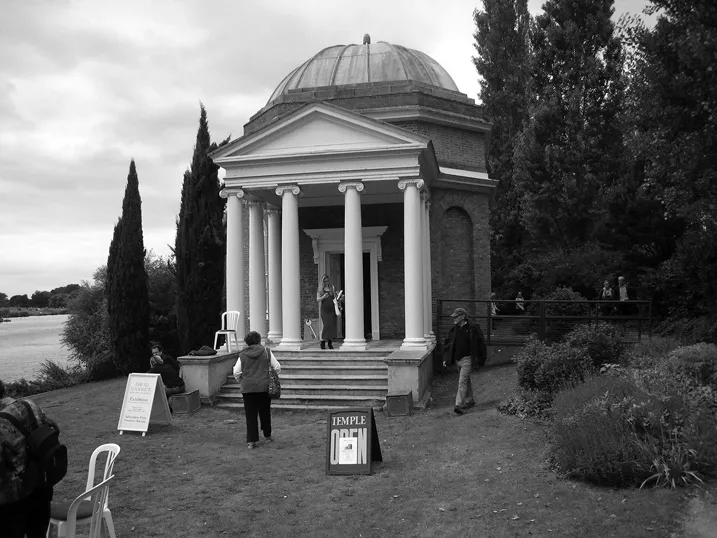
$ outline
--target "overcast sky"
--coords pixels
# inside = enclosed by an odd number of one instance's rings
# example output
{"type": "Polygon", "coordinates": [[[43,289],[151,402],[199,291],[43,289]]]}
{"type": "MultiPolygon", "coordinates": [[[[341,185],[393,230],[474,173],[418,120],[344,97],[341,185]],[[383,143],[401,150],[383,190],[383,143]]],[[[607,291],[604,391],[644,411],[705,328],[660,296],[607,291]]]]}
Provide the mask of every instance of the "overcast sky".
{"type": "MultiPolygon", "coordinates": [[[[0,257],[0,291],[12,296],[91,280],[96,268],[106,263],[113,228],[120,214],[130,159],[136,160],[140,187],[145,248],[166,256],[173,244],[183,173],[190,162],[198,122],[200,101],[206,106],[213,141],[240,136],[250,116],[264,106],[269,96],[285,75],[324,47],[340,44],[361,43],[365,32],[375,41],[385,41],[421,50],[445,66],[462,92],[475,99],[479,89],[471,58],[474,54],[472,13],[481,0],[361,0],[230,0],[212,1],[0,0],[0,257]]],[[[616,0],[616,12],[640,13],[647,0],[616,0]]],[[[542,0],[529,0],[530,12],[539,14],[542,0]]]]}

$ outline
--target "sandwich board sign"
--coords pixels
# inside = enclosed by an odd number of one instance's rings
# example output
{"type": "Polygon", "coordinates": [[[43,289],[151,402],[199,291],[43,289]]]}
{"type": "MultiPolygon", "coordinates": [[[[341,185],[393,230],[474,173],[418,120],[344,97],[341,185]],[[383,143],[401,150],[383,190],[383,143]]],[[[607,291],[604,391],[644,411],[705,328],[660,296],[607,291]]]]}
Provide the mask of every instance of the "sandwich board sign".
{"type": "Polygon", "coordinates": [[[161,424],[171,424],[171,414],[160,374],[140,373],[129,374],[120,414],[118,427],[121,436],[124,431],[141,431],[144,437],[150,423],[161,424]]]}
{"type": "Polygon", "coordinates": [[[371,468],[372,462],[383,462],[373,411],[373,408],[348,408],[337,411],[328,412],[327,429],[326,475],[335,475],[371,474],[371,468]]]}

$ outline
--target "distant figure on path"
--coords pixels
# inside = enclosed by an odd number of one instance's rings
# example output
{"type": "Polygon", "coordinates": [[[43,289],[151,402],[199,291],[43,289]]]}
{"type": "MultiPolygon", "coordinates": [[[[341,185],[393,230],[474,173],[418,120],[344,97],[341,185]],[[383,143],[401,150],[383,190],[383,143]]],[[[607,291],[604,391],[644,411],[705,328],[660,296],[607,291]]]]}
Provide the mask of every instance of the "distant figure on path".
{"type": "Polygon", "coordinates": [[[525,310],[524,299],[520,290],[517,294],[515,301],[516,301],[516,310],[518,315],[521,315],[525,313],[525,310]]]}
{"type": "MultiPolygon", "coordinates": [[[[5,538],[45,538],[49,526],[53,487],[38,488],[26,482],[26,472],[28,468],[28,460],[25,435],[6,418],[0,417],[0,534],[5,538]]],[[[44,411],[32,400],[15,400],[5,396],[5,386],[0,379],[0,411],[12,416],[29,431],[34,430],[36,426],[48,424],[59,431],[56,423],[45,415],[44,411]]]]}
{"type": "MultiPolygon", "coordinates": [[[[599,300],[604,301],[610,301],[614,300],[614,296],[613,291],[609,284],[609,280],[604,280],[603,287],[600,292],[599,296],[599,300]]],[[[608,316],[613,310],[613,305],[609,304],[604,304],[600,307],[603,316],[608,316]]]]}
{"type": "Polygon", "coordinates": [[[464,410],[475,405],[475,401],[470,376],[474,361],[478,368],[485,364],[487,353],[485,339],[479,326],[470,324],[466,310],[462,308],[456,308],[452,314],[453,324],[444,343],[444,355],[443,366],[447,367],[456,364],[459,372],[458,388],[455,401],[454,414],[462,415],[464,410]]]}
{"type": "Polygon", "coordinates": [[[280,374],[281,367],[273,353],[268,349],[261,345],[261,335],[255,331],[251,331],[243,338],[248,347],[241,351],[238,359],[233,369],[233,375],[240,385],[243,398],[247,433],[247,444],[249,449],[255,449],[259,440],[259,423],[257,419],[261,420],[261,427],[266,443],[273,442],[272,436],[271,415],[269,391],[269,366],[273,367],[280,374]]]}
{"type": "Polygon", "coordinates": [[[336,296],[336,291],[327,274],[323,274],[317,290],[316,299],[319,304],[319,313],[322,324],[320,349],[326,349],[326,344],[328,341],[328,348],[333,350],[332,340],[335,340],[337,336],[337,324],[338,318],[333,300],[336,296]]]}

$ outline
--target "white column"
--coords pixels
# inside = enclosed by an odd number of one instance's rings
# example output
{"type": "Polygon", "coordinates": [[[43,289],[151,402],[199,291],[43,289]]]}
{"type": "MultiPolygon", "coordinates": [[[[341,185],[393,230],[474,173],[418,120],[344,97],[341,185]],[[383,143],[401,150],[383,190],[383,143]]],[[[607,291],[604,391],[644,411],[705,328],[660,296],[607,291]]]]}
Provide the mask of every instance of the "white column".
{"type": "Polygon", "coordinates": [[[244,311],[244,268],[243,219],[243,203],[244,191],[240,189],[231,191],[224,189],[220,192],[220,196],[227,199],[227,236],[226,259],[226,311],[240,311],[243,321],[246,315],[244,311]]]}
{"type": "Polygon", "coordinates": [[[290,350],[300,350],[302,345],[301,331],[302,327],[300,303],[300,278],[299,243],[298,196],[301,190],[297,185],[277,186],[275,193],[282,198],[281,241],[281,267],[283,336],[279,348],[290,350]]]}
{"type": "Polygon", "coordinates": [[[436,337],[433,328],[433,322],[432,309],[433,305],[432,298],[432,273],[431,250],[431,235],[430,210],[431,202],[426,198],[425,205],[425,210],[426,226],[425,230],[426,252],[426,264],[425,264],[427,279],[427,292],[428,296],[427,309],[427,322],[429,338],[435,343],[436,341],[436,337]]]}
{"type": "Polygon", "coordinates": [[[363,267],[363,246],[360,193],[365,188],[362,182],[346,182],[339,184],[339,191],[345,194],[344,206],[345,218],[344,246],[345,262],[345,302],[346,332],[342,348],[359,349],[366,349],[366,342],[364,332],[363,267]]]}
{"type": "Polygon", "coordinates": [[[260,202],[252,201],[249,205],[249,308],[249,324],[250,330],[258,332],[263,340],[267,338],[266,327],[266,283],[263,220],[263,208],[260,202]]]}
{"type": "Polygon", "coordinates": [[[282,339],[282,296],[281,281],[282,277],[281,272],[281,239],[280,214],[277,208],[267,209],[268,237],[268,260],[269,266],[268,271],[269,303],[269,331],[267,337],[270,341],[277,343],[282,339]]]}
{"type": "Polygon", "coordinates": [[[401,180],[398,184],[399,188],[404,191],[404,262],[405,284],[405,336],[401,348],[426,348],[426,341],[424,335],[424,309],[423,286],[421,216],[420,218],[421,206],[419,189],[423,187],[423,180],[401,180]]]}
{"type": "Polygon", "coordinates": [[[429,273],[430,245],[428,234],[427,209],[427,193],[421,195],[420,211],[421,229],[422,267],[422,276],[423,306],[424,310],[423,317],[423,335],[426,340],[430,339],[431,322],[430,320],[431,298],[429,289],[430,271],[429,273]]]}

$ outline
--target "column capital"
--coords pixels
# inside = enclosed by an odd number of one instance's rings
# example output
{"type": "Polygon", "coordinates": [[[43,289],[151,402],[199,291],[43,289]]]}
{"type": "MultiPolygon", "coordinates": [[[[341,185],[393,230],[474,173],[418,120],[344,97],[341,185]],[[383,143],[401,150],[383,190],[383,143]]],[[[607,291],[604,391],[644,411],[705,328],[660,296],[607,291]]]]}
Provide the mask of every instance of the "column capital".
{"type": "Polygon", "coordinates": [[[226,199],[231,196],[235,196],[240,199],[245,196],[244,190],[240,189],[231,189],[223,188],[219,193],[220,197],[226,199]]]}
{"type": "Polygon", "coordinates": [[[279,196],[283,196],[283,194],[287,192],[291,192],[294,196],[298,196],[301,191],[300,187],[297,185],[281,185],[275,188],[275,193],[279,196]]]}
{"type": "Polygon", "coordinates": [[[361,192],[364,190],[364,186],[363,182],[342,182],[338,184],[338,189],[341,193],[345,193],[348,188],[355,188],[357,192],[361,192]]]}
{"type": "Polygon", "coordinates": [[[281,210],[280,209],[273,206],[266,205],[268,206],[264,209],[267,214],[275,215],[279,215],[281,214],[281,210]]]}
{"type": "Polygon", "coordinates": [[[401,190],[405,190],[409,185],[413,185],[420,190],[424,185],[424,181],[421,179],[403,179],[398,182],[398,188],[401,190]]]}

